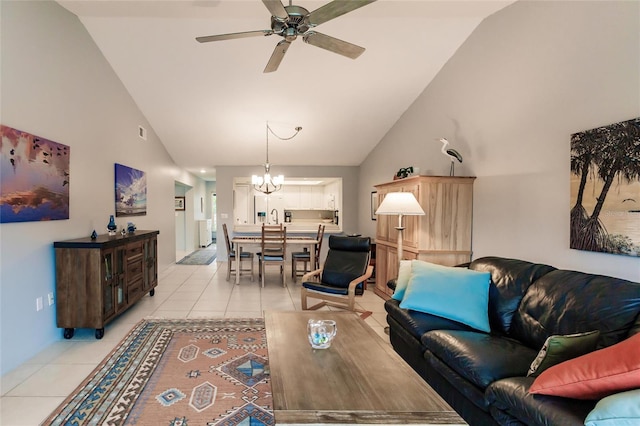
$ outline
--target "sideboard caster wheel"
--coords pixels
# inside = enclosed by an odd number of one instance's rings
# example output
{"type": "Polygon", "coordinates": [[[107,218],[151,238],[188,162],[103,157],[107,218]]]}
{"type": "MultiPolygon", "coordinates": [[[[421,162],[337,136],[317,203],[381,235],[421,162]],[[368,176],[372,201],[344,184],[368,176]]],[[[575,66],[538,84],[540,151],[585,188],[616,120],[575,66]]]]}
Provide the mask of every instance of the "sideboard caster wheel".
{"type": "Polygon", "coordinates": [[[151,289],[149,293],[149,294],[152,298],[155,294],[155,289],[151,289]]]}
{"type": "Polygon", "coordinates": [[[63,335],[65,339],[71,339],[74,335],[74,328],[65,328],[64,331],[63,335]]]}
{"type": "Polygon", "coordinates": [[[104,328],[100,328],[95,330],[95,335],[96,339],[102,339],[104,335],[104,328]]]}

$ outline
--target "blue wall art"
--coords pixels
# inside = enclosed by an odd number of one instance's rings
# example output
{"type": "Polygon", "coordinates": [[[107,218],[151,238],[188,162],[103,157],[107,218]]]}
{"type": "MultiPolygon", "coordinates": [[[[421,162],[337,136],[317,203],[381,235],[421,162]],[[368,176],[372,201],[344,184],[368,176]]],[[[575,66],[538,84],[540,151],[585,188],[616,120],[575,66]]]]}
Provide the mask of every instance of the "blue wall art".
{"type": "Polygon", "coordinates": [[[69,183],[70,147],[8,126],[0,125],[0,223],[40,221],[69,219],[69,183]]]}
{"type": "Polygon", "coordinates": [[[147,197],[147,191],[146,176],[145,172],[126,166],[115,163],[115,195],[116,217],[135,216],[141,216],[146,215],[147,197]]]}

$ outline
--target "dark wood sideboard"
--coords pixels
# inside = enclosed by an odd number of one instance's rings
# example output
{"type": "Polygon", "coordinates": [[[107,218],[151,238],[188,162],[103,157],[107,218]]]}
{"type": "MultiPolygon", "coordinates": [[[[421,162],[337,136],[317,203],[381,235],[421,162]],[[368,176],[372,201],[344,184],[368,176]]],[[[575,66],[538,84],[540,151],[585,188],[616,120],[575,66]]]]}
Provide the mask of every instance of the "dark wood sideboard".
{"type": "Polygon", "coordinates": [[[106,234],[100,235],[95,239],[83,238],[54,242],[56,269],[56,304],[57,326],[64,329],[64,338],[69,339],[73,338],[75,328],[94,328],[96,339],[102,339],[105,325],[138,301],[146,293],[153,297],[157,283],[157,230],[138,230],[133,233],[111,236],[106,234]]]}

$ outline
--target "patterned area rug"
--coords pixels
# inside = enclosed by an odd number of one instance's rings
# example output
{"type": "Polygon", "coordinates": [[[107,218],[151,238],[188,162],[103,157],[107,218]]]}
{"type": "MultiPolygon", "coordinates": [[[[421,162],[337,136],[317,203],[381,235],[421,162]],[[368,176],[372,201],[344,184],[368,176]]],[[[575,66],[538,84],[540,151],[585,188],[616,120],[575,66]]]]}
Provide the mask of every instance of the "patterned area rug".
{"type": "Polygon", "coordinates": [[[217,251],[215,246],[204,249],[197,250],[190,254],[185,257],[176,263],[178,264],[191,265],[208,265],[214,261],[216,257],[217,251]]]}
{"type": "Polygon", "coordinates": [[[48,425],[122,425],[155,426],[274,425],[269,377],[266,338],[263,319],[145,319],[135,326],[119,345],[55,411],[43,424],[48,425]]]}

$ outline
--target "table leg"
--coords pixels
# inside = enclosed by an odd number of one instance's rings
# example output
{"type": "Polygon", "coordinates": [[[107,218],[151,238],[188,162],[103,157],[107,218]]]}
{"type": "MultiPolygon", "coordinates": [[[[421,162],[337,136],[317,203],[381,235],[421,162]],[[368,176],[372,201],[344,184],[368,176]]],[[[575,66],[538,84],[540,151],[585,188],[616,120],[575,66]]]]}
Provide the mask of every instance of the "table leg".
{"type": "Polygon", "coordinates": [[[235,284],[239,285],[240,274],[241,264],[242,260],[241,259],[242,247],[238,246],[237,245],[236,257],[235,284]]]}
{"type": "Polygon", "coordinates": [[[311,271],[315,270],[315,256],[316,258],[315,249],[315,244],[313,244],[309,246],[310,256],[310,261],[309,270],[311,271]]]}

